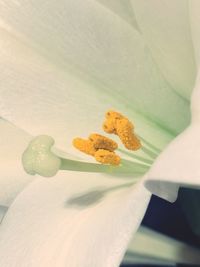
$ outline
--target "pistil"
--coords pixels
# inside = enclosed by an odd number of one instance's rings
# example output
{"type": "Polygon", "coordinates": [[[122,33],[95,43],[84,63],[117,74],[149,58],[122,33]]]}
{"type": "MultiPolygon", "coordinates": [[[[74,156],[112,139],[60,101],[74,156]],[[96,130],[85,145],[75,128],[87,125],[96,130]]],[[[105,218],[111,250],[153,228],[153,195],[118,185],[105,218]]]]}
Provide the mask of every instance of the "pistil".
{"type": "Polygon", "coordinates": [[[24,152],[22,156],[22,160],[23,166],[26,172],[29,174],[33,175],[38,174],[45,177],[49,177],[53,176],[57,173],[61,166],[61,159],[51,152],[51,149],[54,144],[54,141],[52,137],[46,135],[42,135],[34,138],[30,143],[27,148],[24,152]]]}

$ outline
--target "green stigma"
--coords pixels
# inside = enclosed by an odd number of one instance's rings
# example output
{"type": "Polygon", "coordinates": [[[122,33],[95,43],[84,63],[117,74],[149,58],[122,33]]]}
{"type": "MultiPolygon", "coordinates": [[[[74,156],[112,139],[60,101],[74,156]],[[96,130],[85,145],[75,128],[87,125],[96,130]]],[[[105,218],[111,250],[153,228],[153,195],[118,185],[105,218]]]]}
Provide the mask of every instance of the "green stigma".
{"type": "Polygon", "coordinates": [[[38,174],[45,177],[51,177],[55,175],[57,173],[61,166],[61,159],[57,156],[51,152],[51,148],[54,144],[54,141],[52,137],[45,135],[41,135],[36,137],[32,140],[22,156],[22,163],[24,168],[27,173],[33,175],[38,174]]]}

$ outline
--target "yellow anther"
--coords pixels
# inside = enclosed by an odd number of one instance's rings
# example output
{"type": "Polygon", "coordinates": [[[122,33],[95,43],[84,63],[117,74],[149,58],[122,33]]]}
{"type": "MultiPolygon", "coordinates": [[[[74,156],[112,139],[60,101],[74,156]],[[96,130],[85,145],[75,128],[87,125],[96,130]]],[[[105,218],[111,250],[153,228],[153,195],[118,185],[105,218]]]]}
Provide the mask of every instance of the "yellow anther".
{"type": "Polygon", "coordinates": [[[86,154],[94,156],[96,151],[98,150],[96,149],[95,149],[92,141],[83,139],[81,138],[75,138],[73,141],[73,143],[74,147],[81,151],[82,152],[86,153],[86,154]]]}
{"type": "Polygon", "coordinates": [[[120,113],[113,111],[108,111],[106,114],[106,120],[103,125],[103,127],[104,131],[108,133],[112,133],[117,134],[116,129],[116,124],[117,120],[124,118],[120,113]]]}
{"type": "Polygon", "coordinates": [[[132,123],[126,117],[119,113],[114,111],[108,111],[106,114],[106,119],[103,125],[103,128],[105,132],[109,133],[113,133],[119,136],[120,139],[126,148],[130,150],[137,150],[141,147],[141,143],[137,136],[134,133],[134,127],[132,123]]]}
{"type": "Polygon", "coordinates": [[[102,163],[103,164],[119,165],[121,160],[120,157],[113,152],[118,146],[116,142],[104,136],[94,133],[89,136],[87,140],[80,138],[74,138],[73,143],[74,147],[83,152],[89,155],[94,156],[97,161],[102,163]]]}
{"type": "Polygon", "coordinates": [[[138,150],[140,147],[141,149],[141,143],[139,139],[137,137],[133,132],[133,126],[131,122],[127,119],[121,119],[117,121],[117,134],[126,148],[130,150],[138,150]]]}
{"type": "Polygon", "coordinates": [[[98,134],[94,133],[96,134],[92,134],[89,136],[89,140],[94,143],[93,144],[93,145],[95,149],[103,149],[107,150],[112,151],[116,150],[118,147],[117,143],[111,139],[106,137],[99,134],[98,134]]]}
{"type": "Polygon", "coordinates": [[[116,152],[107,151],[109,150],[99,149],[95,154],[95,159],[99,162],[103,164],[119,165],[121,160],[119,156],[114,153],[116,152]]]}

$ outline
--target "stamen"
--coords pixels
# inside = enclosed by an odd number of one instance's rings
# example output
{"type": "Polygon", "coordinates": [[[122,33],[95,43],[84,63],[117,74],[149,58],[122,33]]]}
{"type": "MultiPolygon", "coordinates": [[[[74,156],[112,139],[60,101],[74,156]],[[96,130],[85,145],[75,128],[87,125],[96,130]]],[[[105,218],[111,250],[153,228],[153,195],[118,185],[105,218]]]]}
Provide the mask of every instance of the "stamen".
{"type": "Polygon", "coordinates": [[[82,152],[83,152],[89,155],[94,156],[96,151],[97,151],[97,150],[94,146],[93,142],[91,140],[87,140],[80,138],[76,138],[73,140],[73,144],[75,148],[76,148],[82,152]]]}
{"type": "Polygon", "coordinates": [[[118,148],[118,144],[114,141],[111,139],[106,137],[99,134],[91,134],[89,137],[89,141],[90,139],[93,143],[93,145],[95,149],[103,149],[107,150],[112,151],[116,150],[118,148]]]}
{"type": "Polygon", "coordinates": [[[124,118],[120,113],[113,111],[108,111],[106,114],[106,120],[103,125],[103,127],[104,131],[108,133],[112,133],[117,134],[116,129],[116,124],[117,120],[119,120],[123,118],[124,118]]]}
{"type": "Polygon", "coordinates": [[[74,138],[73,143],[74,147],[83,152],[89,155],[94,156],[97,161],[105,164],[118,165],[120,164],[120,157],[113,152],[114,150],[118,148],[118,146],[116,142],[111,139],[96,133],[89,135],[88,140],[87,140],[80,138],[74,138]]]}
{"type": "Polygon", "coordinates": [[[113,133],[119,136],[120,139],[126,148],[130,150],[139,150],[137,149],[141,148],[141,143],[137,136],[134,133],[134,127],[132,123],[126,117],[119,113],[114,111],[108,111],[106,114],[106,120],[103,125],[103,128],[105,132],[109,133],[113,133]]]}
{"type": "Polygon", "coordinates": [[[129,120],[124,118],[124,119],[117,120],[117,125],[116,123],[117,129],[117,133],[122,142],[127,149],[132,150],[138,150],[141,146],[141,145],[140,141],[133,132],[134,127],[133,126],[133,125],[129,120]]]}
{"type": "Polygon", "coordinates": [[[119,165],[121,160],[119,156],[113,152],[107,150],[101,149],[99,149],[95,154],[95,159],[99,162],[104,164],[119,165]]]}

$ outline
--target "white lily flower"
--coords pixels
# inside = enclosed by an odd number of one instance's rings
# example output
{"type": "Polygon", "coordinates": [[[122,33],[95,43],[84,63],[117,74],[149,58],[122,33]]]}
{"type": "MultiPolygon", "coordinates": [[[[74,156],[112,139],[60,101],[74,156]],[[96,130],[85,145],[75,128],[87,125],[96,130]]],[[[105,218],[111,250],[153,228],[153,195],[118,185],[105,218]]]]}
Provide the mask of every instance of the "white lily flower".
{"type": "MultiPolygon", "coordinates": [[[[114,267],[119,266],[131,237],[138,229],[148,204],[152,192],[171,201],[175,201],[179,185],[200,186],[197,157],[197,153],[199,121],[199,102],[196,97],[199,93],[198,82],[194,93],[192,103],[192,125],[180,137],[174,138],[190,124],[190,98],[196,78],[196,66],[194,57],[187,0],[142,1],[66,0],[55,1],[29,0],[0,0],[0,94],[0,114],[5,120],[0,120],[1,134],[0,144],[1,153],[0,205],[10,206],[0,228],[0,266],[5,267],[40,267],[48,266],[65,267],[114,267]],[[135,122],[137,134],[142,138],[143,148],[138,152],[128,154],[124,149],[120,150],[123,164],[115,169],[90,162],[74,161],[78,155],[70,143],[76,135],[86,136],[93,131],[99,131],[104,112],[111,107],[123,113],[135,122]],[[24,172],[21,162],[21,156],[32,137],[41,134],[50,135],[56,140],[54,155],[61,155],[60,149],[67,151],[65,170],[59,170],[53,179],[30,176],[24,172]],[[154,160],[172,139],[175,139],[156,161],[152,168],[148,171],[154,160]]],[[[199,60],[199,16],[196,12],[198,1],[191,1],[190,11],[197,60],[199,60]]],[[[45,169],[38,167],[37,172],[42,173],[45,169]]],[[[61,165],[59,159],[56,163],[56,169],[61,165]]],[[[80,159],[90,161],[86,157],[80,159]]]]}

